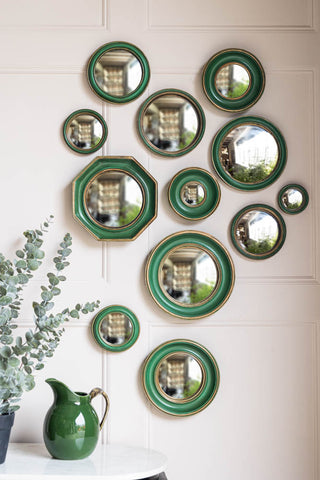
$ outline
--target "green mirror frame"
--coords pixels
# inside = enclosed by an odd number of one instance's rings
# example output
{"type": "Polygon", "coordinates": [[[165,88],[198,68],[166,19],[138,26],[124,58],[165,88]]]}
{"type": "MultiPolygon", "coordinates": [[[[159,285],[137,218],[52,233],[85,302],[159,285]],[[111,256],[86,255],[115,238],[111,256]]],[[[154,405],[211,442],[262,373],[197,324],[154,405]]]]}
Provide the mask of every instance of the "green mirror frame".
{"type": "Polygon", "coordinates": [[[88,109],[82,109],[72,112],[65,121],[63,127],[63,136],[66,143],[72,150],[78,153],[83,154],[90,154],[100,149],[104,144],[107,138],[108,133],[108,129],[106,123],[104,119],[98,112],[88,109]],[[68,138],[67,131],[69,125],[74,118],[80,115],[84,115],[86,114],[92,116],[98,120],[102,126],[103,131],[102,138],[96,146],[86,149],[77,148],[68,138]]]}
{"type": "Polygon", "coordinates": [[[220,381],[220,375],[217,363],[213,356],[205,347],[198,343],[189,340],[181,339],[164,342],[149,354],[144,363],[142,376],[144,389],[147,396],[154,406],[163,412],[176,416],[187,416],[195,414],[201,411],[211,403],[215,396],[218,390],[220,381]],[[181,402],[174,401],[164,393],[160,393],[157,383],[156,375],[160,364],[166,356],[182,352],[189,355],[197,360],[201,368],[203,375],[202,386],[197,393],[188,400],[181,402]]]}
{"type": "Polygon", "coordinates": [[[199,168],[186,168],[176,174],[171,181],[168,190],[168,196],[170,205],[177,214],[186,219],[191,220],[200,220],[205,218],[212,214],[218,206],[220,201],[221,195],[220,187],[218,183],[210,173],[203,169],[199,168]],[[190,182],[195,182],[200,184],[204,190],[204,200],[199,205],[189,206],[182,200],[181,191],[185,184],[190,182]]]}
{"type": "Polygon", "coordinates": [[[213,140],[212,149],[212,159],[213,165],[217,173],[224,182],[230,186],[245,191],[253,191],[262,189],[267,187],[277,180],[285,168],[287,157],[287,147],[284,138],[279,130],[270,122],[263,118],[254,116],[245,116],[234,119],[223,126],[216,134],[213,140]],[[261,128],[270,133],[276,141],[278,148],[278,162],[272,173],[262,181],[254,183],[248,183],[242,182],[231,177],[224,169],[220,160],[220,152],[222,143],[226,135],[235,128],[244,125],[253,125],[261,128]]]}
{"type": "Polygon", "coordinates": [[[231,237],[233,244],[237,251],[247,258],[255,260],[261,260],[266,259],[276,254],[282,247],[285,241],[286,235],[286,225],[280,213],[276,210],[270,206],[263,204],[252,204],[245,207],[238,212],[233,218],[230,230],[231,237]],[[271,215],[276,221],[278,225],[279,229],[279,239],[271,250],[266,253],[251,253],[246,251],[241,248],[236,239],[235,231],[237,226],[238,221],[243,215],[251,210],[255,210],[255,209],[263,211],[271,215]]]}
{"type": "Polygon", "coordinates": [[[203,232],[191,231],[182,231],[168,236],[159,243],[150,253],[147,261],[145,273],[146,279],[146,284],[152,297],[159,307],[174,316],[187,319],[198,319],[210,315],[222,307],[226,302],[230,296],[234,285],[235,275],[233,262],[230,255],[224,246],[216,239],[210,235],[203,232]],[[171,250],[180,247],[192,247],[201,249],[213,259],[216,265],[218,272],[218,282],[211,294],[206,300],[201,303],[193,305],[186,305],[180,304],[170,299],[164,292],[160,284],[160,269],[164,258],[171,250]]]}
{"type": "Polygon", "coordinates": [[[150,77],[150,67],[147,59],[142,51],[134,45],[126,42],[119,41],[115,41],[103,45],[94,52],[88,62],[87,75],[89,84],[94,92],[96,94],[105,101],[116,104],[121,104],[128,103],[134,100],[142,94],[148,85],[150,77]],[[142,71],[142,78],[137,88],[129,94],[121,97],[109,94],[101,89],[97,83],[94,76],[94,71],[95,65],[101,55],[111,50],[126,50],[137,58],[140,63],[142,71]]]}
{"type": "Polygon", "coordinates": [[[157,182],[143,166],[132,157],[127,157],[104,156],[96,157],[88,166],[87,165],[73,181],[73,216],[82,226],[98,240],[122,241],[133,240],[139,236],[157,216],[157,208],[158,204],[157,191],[157,182]],[[139,185],[141,189],[143,197],[143,203],[139,215],[129,224],[121,227],[113,228],[102,225],[95,221],[87,211],[85,199],[87,188],[91,181],[100,173],[108,170],[113,171],[120,171],[127,174],[135,179],[139,185]]]}
{"type": "Polygon", "coordinates": [[[202,80],[204,92],[209,100],[218,108],[225,111],[236,112],[240,112],[249,108],[257,102],[263,93],[265,86],[265,75],[264,70],[260,62],[254,55],[247,51],[240,49],[229,48],[218,52],[210,58],[204,68],[202,80]],[[216,77],[220,69],[224,66],[231,63],[234,63],[244,68],[248,73],[250,81],[247,91],[241,97],[229,99],[220,94],[216,87],[216,77]]]}
{"type": "Polygon", "coordinates": [[[305,210],[308,205],[309,201],[309,197],[308,193],[304,187],[299,184],[295,184],[293,183],[285,186],[281,189],[278,195],[278,204],[281,210],[286,213],[289,214],[296,214],[300,213],[305,210]],[[282,200],[282,197],[286,190],[291,189],[289,188],[296,189],[301,193],[303,198],[302,203],[299,207],[295,209],[291,209],[286,206],[282,200]]]}
{"type": "Polygon", "coordinates": [[[137,340],[139,336],[140,331],[140,327],[139,322],[135,314],[130,310],[126,307],[119,305],[111,305],[99,311],[97,315],[94,318],[92,324],[92,333],[97,343],[103,348],[109,351],[120,352],[129,349],[137,340]],[[126,315],[129,319],[131,323],[132,327],[132,333],[130,337],[126,342],[119,345],[107,343],[102,337],[100,333],[100,326],[106,315],[111,313],[120,313],[126,315]]]}
{"type": "Polygon", "coordinates": [[[197,146],[201,140],[204,134],[206,121],[204,112],[200,104],[193,96],[186,92],[178,89],[164,89],[156,92],[149,97],[147,99],[140,107],[138,117],[138,132],[145,145],[153,152],[166,157],[178,157],[187,154],[197,146]],[[165,95],[176,95],[181,97],[188,101],[194,108],[197,114],[199,124],[198,131],[193,140],[189,145],[180,150],[170,152],[162,150],[151,143],[145,136],[143,128],[143,117],[150,104],[158,97],[164,96],[165,95]]]}

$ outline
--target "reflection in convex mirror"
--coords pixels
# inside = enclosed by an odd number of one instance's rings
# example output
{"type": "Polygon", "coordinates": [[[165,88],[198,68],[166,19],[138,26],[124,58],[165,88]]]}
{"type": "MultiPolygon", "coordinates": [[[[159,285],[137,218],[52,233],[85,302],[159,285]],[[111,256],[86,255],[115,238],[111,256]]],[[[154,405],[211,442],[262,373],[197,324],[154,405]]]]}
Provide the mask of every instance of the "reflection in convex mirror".
{"type": "Polygon", "coordinates": [[[205,125],[205,118],[201,107],[193,97],[185,92],[170,90],[165,90],[156,93],[147,99],[140,109],[139,118],[139,131],[145,144],[152,150],[157,153],[167,156],[179,156],[187,153],[197,145],[203,136],[205,125]]]}
{"type": "Polygon", "coordinates": [[[161,394],[165,394],[170,397],[172,401],[179,401],[188,400],[195,396],[200,392],[204,382],[203,373],[202,369],[199,363],[193,356],[183,352],[178,352],[169,355],[162,360],[159,365],[157,371],[157,384],[159,385],[161,394]]]}
{"type": "Polygon", "coordinates": [[[239,182],[254,184],[260,183],[269,177],[277,166],[279,155],[278,145],[272,134],[265,129],[259,126],[246,124],[232,129],[223,139],[220,149],[220,161],[226,173],[239,182]]]}
{"type": "Polygon", "coordinates": [[[132,335],[133,331],[133,327],[131,321],[128,316],[121,312],[113,312],[106,315],[101,322],[99,326],[99,332],[101,337],[106,343],[114,345],[122,345],[128,342],[132,335]]]}
{"type": "Polygon", "coordinates": [[[182,188],[180,193],[182,201],[188,206],[198,206],[202,204],[204,202],[205,198],[205,190],[203,186],[203,185],[198,182],[187,182],[182,188]]]}
{"type": "Polygon", "coordinates": [[[102,91],[116,97],[122,97],[128,95],[136,90],[141,82],[143,73],[141,65],[137,57],[126,49],[110,49],[102,54],[95,63],[94,70],[94,78],[97,84],[102,91]]]}
{"type": "Polygon", "coordinates": [[[234,219],[232,227],[232,238],[235,245],[238,250],[245,255],[251,258],[267,258],[276,253],[281,247],[285,238],[285,224],[279,213],[270,207],[266,208],[261,208],[252,206],[239,213],[234,219]]]}
{"type": "Polygon", "coordinates": [[[170,251],[164,259],[160,272],[160,285],[165,294],[177,303],[187,305],[196,305],[208,299],[214,291],[218,280],[218,270],[213,258],[200,248],[185,246],[187,247],[179,247],[170,251]]]}
{"type": "Polygon", "coordinates": [[[78,110],[80,111],[73,112],[66,120],[64,124],[63,131],[64,138],[68,146],[73,150],[79,153],[88,154],[94,152],[100,148],[101,148],[105,141],[107,136],[107,126],[102,116],[96,112],[91,110],[78,110]]]}
{"type": "Polygon", "coordinates": [[[240,65],[235,63],[229,63],[229,64],[222,66],[218,71],[215,78],[215,85],[218,92],[224,97],[230,99],[237,99],[242,97],[247,91],[249,87],[250,81],[250,77],[247,69],[240,65]]]}
{"type": "Polygon", "coordinates": [[[126,226],[133,222],[140,214],[144,200],[142,190],[138,182],[130,175],[117,170],[105,170],[96,176],[88,185],[85,196],[85,203],[87,210],[92,218],[101,225],[110,228],[117,228],[126,226]]]}
{"type": "Polygon", "coordinates": [[[279,194],[278,199],[279,205],[282,210],[287,213],[294,214],[302,212],[307,206],[309,201],[309,196],[305,188],[300,185],[291,184],[282,188],[279,194]]]}

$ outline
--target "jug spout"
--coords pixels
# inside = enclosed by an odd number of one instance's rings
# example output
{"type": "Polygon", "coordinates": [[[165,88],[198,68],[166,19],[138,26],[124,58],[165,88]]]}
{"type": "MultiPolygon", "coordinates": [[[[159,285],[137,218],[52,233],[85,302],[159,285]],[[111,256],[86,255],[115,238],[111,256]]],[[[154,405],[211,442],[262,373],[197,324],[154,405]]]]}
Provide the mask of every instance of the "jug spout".
{"type": "Polygon", "coordinates": [[[65,384],[58,380],[53,378],[49,378],[45,380],[51,387],[54,393],[54,397],[56,402],[79,402],[79,395],[69,389],[65,384]]]}

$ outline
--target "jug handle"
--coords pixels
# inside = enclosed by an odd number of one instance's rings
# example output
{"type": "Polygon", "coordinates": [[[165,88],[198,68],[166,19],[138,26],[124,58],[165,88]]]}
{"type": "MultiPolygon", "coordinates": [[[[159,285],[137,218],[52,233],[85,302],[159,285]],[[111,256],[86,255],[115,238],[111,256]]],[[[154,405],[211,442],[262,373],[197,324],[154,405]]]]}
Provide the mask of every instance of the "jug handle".
{"type": "Polygon", "coordinates": [[[89,392],[90,400],[91,400],[100,394],[104,397],[105,401],[105,410],[99,427],[100,429],[101,430],[105,422],[106,418],[109,408],[110,402],[108,396],[102,389],[97,387],[97,388],[92,389],[90,393],[89,392]]]}

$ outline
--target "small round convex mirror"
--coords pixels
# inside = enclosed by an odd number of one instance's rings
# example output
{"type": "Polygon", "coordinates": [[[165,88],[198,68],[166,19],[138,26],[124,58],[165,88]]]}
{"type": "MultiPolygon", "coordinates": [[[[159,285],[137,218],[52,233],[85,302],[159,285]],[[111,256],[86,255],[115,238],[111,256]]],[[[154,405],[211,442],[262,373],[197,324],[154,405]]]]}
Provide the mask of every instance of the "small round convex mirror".
{"type": "Polygon", "coordinates": [[[300,185],[296,184],[290,184],[283,187],[280,191],[278,195],[278,204],[282,211],[289,214],[297,214],[303,211],[307,206],[309,202],[309,196],[305,188],[300,185]]]}
{"type": "Polygon", "coordinates": [[[63,136],[68,146],[75,152],[83,154],[89,154],[96,151],[102,147],[106,140],[108,131],[107,126],[102,116],[93,110],[83,109],[73,112],[66,120],[63,127],[63,136]]]}
{"type": "Polygon", "coordinates": [[[232,222],[231,229],[231,235],[232,241],[235,247],[240,253],[248,258],[257,260],[269,258],[278,252],[284,243],[286,235],[286,227],[283,219],[279,212],[269,206],[261,204],[253,204],[244,208],[236,214],[232,222]]]}
{"type": "Polygon", "coordinates": [[[125,42],[111,42],[100,47],[92,56],[89,61],[88,68],[88,77],[89,83],[95,93],[106,101],[113,103],[128,103],[141,95],[147,86],[150,76],[150,71],[149,64],[143,52],[133,45],[125,42]]]}
{"type": "Polygon", "coordinates": [[[199,103],[188,93],[175,89],[167,89],[156,92],[147,99],[140,108],[138,122],[138,129],[141,137],[146,146],[154,152],[164,156],[175,157],[183,155],[189,152],[197,146],[203,136],[205,128],[205,118],[204,113],[199,103]]]}
{"type": "Polygon", "coordinates": [[[139,323],[134,313],[126,307],[118,305],[113,305],[103,309],[94,317],[92,325],[92,332],[95,339],[100,346],[109,351],[121,351],[126,350],[132,346],[136,341],[139,335],[139,323]]]}
{"type": "Polygon", "coordinates": [[[183,218],[190,220],[198,220],[206,218],[215,211],[219,204],[221,194],[219,184],[210,173],[203,169],[193,167],[181,170],[174,176],[169,185],[168,192],[169,202],[174,211],[183,218]]]}
{"type": "Polygon", "coordinates": [[[204,346],[189,340],[172,340],[161,345],[151,352],[144,363],[143,374],[143,383],[146,394],[154,406],[166,413],[177,416],[183,416],[192,415],[201,411],[209,405],[217,393],[220,378],[218,366],[213,356],[204,346]]]}
{"type": "Polygon", "coordinates": [[[109,228],[123,228],[128,226],[138,218],[142,210],[144,200],[143,191],[138,181],[129,174],[120,170],[115,169],[111,170],[106,170],[101,172],[91,180],[86,189],[85,196],[85,204],[87,211],[91,218],[101,226],[109,228]]]}
{"type": "Polygon", "coordinates": [[[242,190],[256,190],[264,188],[271,184],[277,179],[284,169],[286,162],[287,152],[285,140],[279,130],[272,124],[266,120],[260,117],[251,117],[241,117],[231,121],[221,128],[215,136],[213,141],[212,150],[213,165],[218,174],[224,182],[233,187],[242,190]]]}

